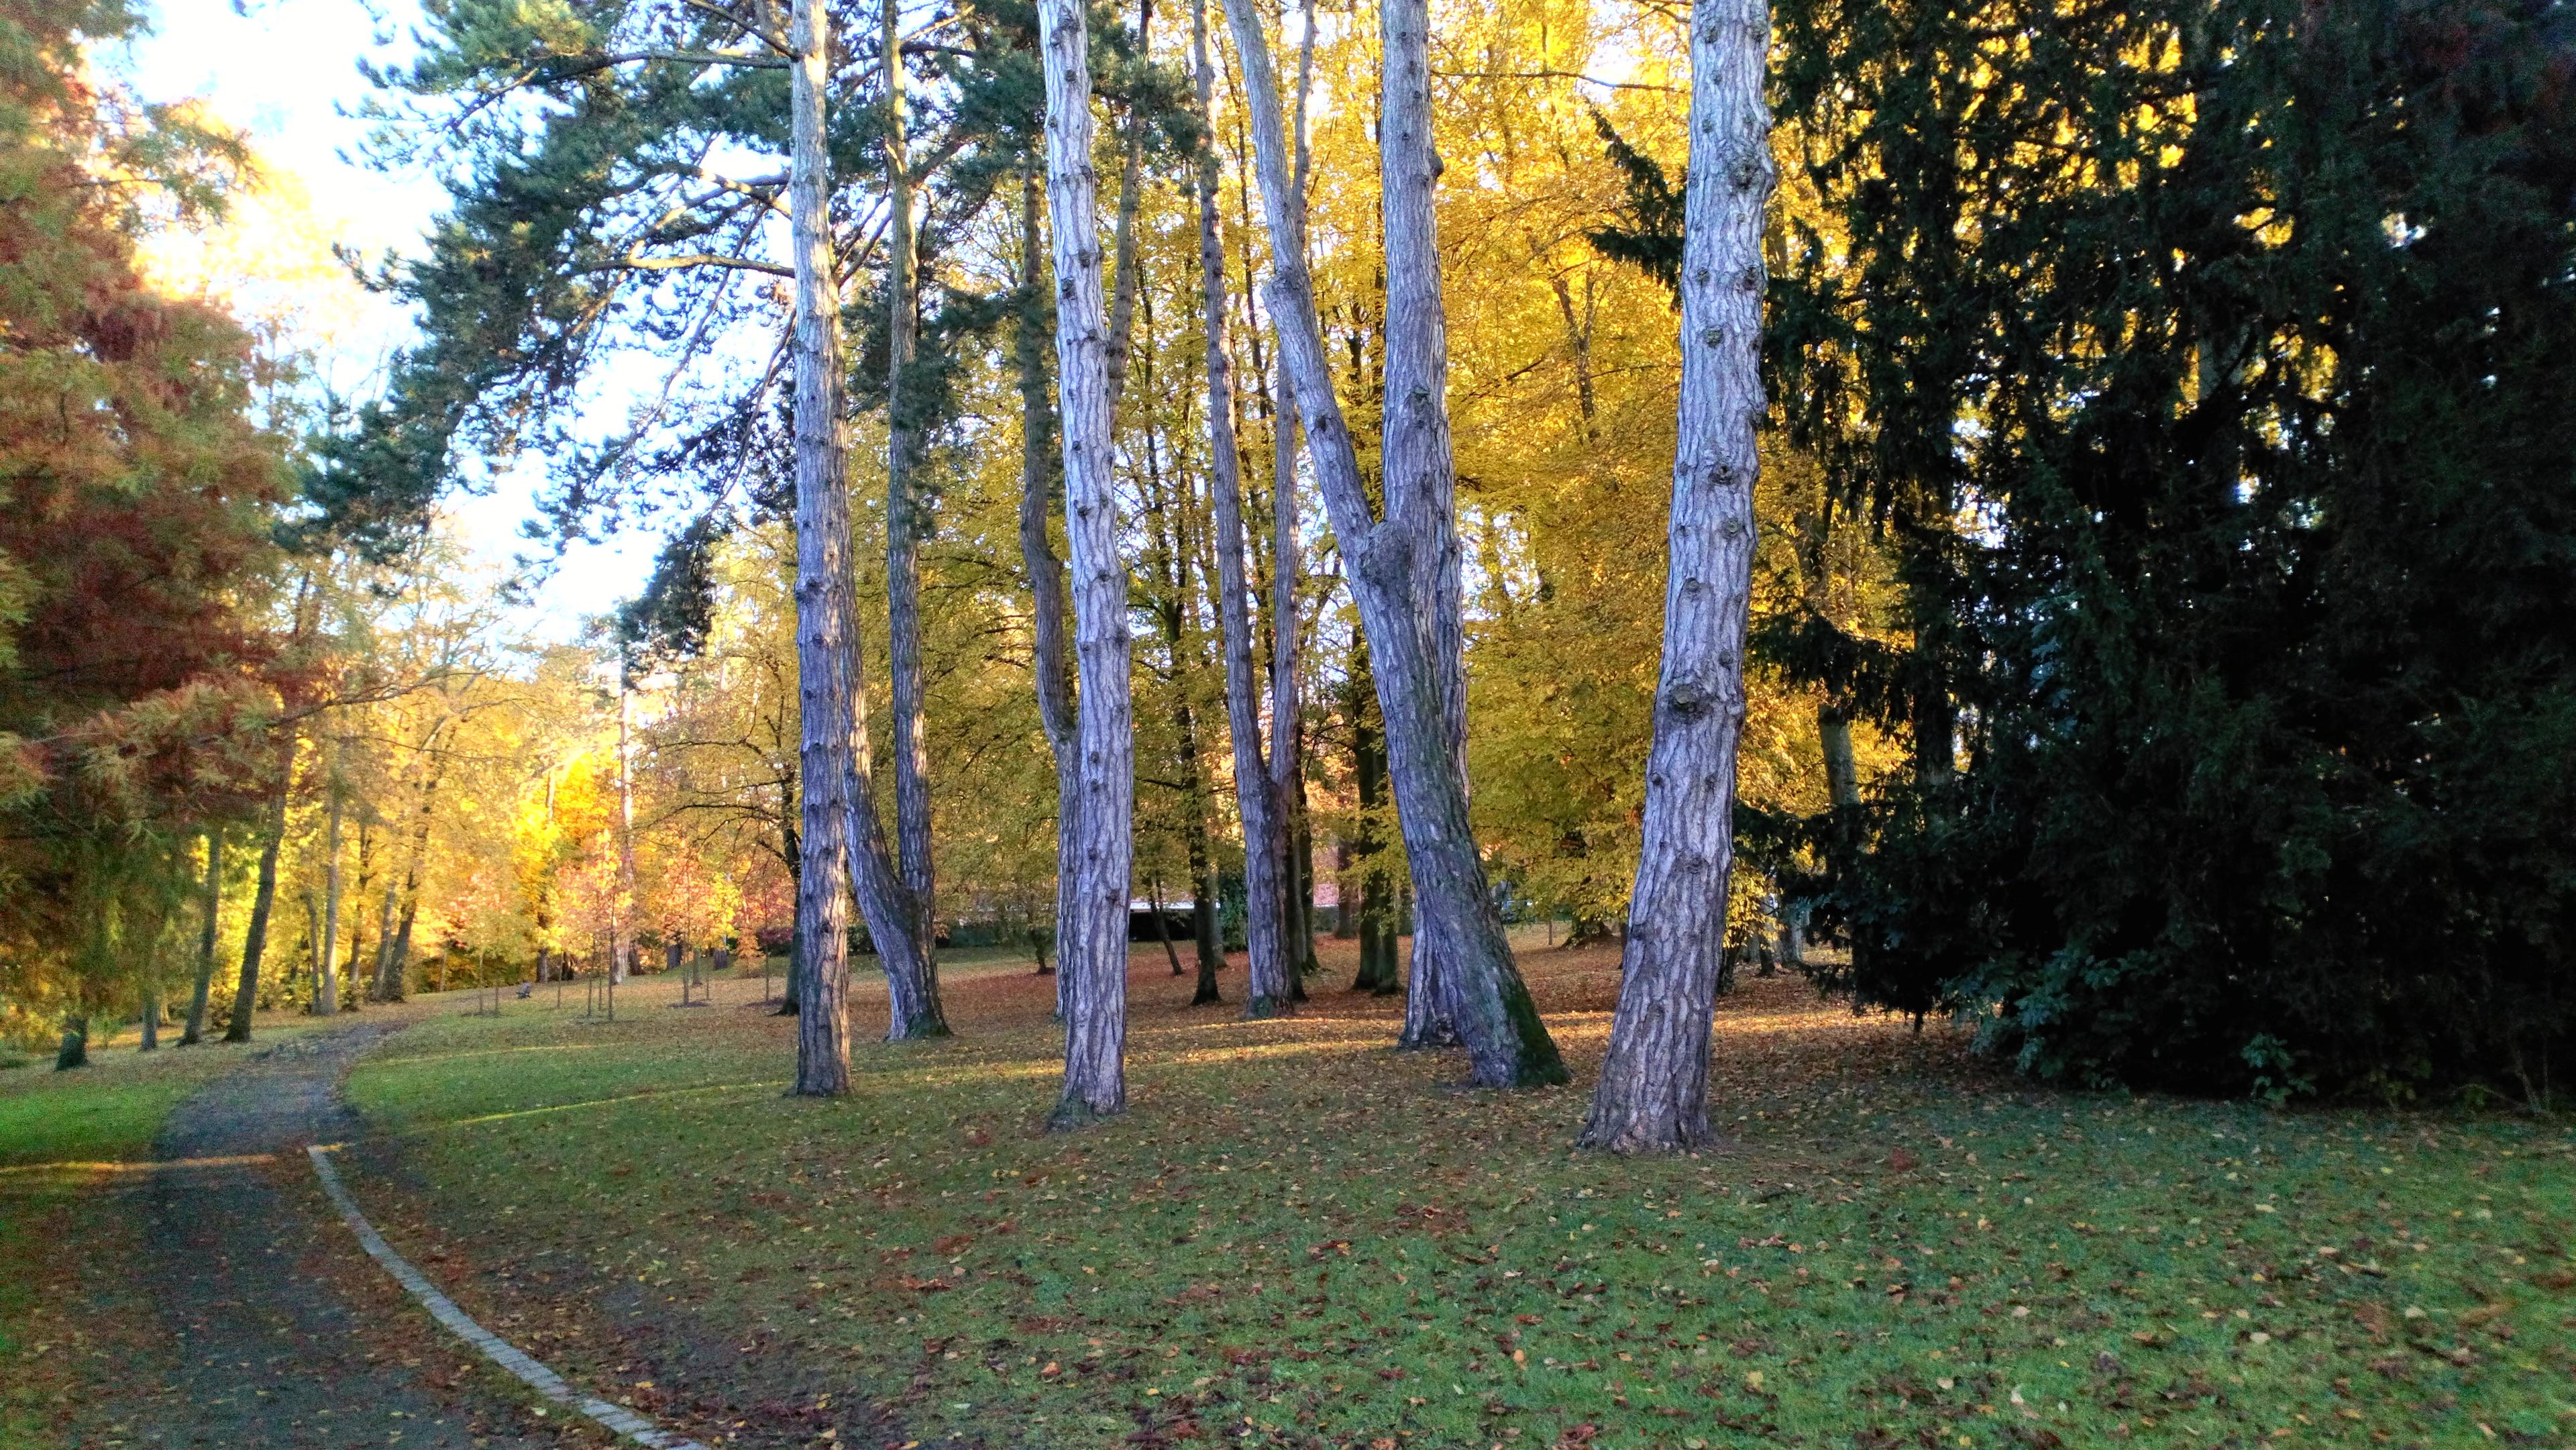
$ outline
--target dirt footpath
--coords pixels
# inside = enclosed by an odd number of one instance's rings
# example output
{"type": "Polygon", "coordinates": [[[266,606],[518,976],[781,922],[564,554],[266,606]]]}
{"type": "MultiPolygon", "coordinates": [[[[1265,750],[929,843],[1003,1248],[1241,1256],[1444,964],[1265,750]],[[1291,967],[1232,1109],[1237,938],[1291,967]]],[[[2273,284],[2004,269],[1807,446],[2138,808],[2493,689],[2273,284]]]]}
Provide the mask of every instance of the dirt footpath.
{"type": "Polygon", "coordinates": [[[402,1450],[463,1450],[603,1443],[597,1431],[534,1414],[533,1402],[437,1329],[364,1255],[319,1190],[303,1147],[353,1138],[360,1123],[336,1091],[352,1061],[405,1024],[372,1017],[342,1029],[291,1039],[187,1100],[172,1114],[155,1146],[163,1161],[251,1159],[155,1173],[131,1195],[143,1223],[141,1278],[148,1281],[170,1350],[111,1432],[90,1443],[201,1447],[398,1447],[402,1450]]]}

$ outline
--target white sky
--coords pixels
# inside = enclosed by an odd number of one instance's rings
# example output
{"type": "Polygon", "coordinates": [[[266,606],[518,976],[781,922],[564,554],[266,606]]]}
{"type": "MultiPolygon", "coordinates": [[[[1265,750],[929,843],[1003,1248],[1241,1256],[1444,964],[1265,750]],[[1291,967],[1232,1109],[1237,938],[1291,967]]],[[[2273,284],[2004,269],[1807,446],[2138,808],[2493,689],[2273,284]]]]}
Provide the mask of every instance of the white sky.
{"type": "MultiPolygon", "coordinates": [[[[363,255],[414,251],[445,196],[426,176],[388,176],[353,160],[365,127],[348,116],[371,89],[356,69],[362,57],[387,65],[407,57],[416,0],[246,0],[238,12],[229,0],[154,0],[153,32],[102,60],[150,101],[196,100],[250,135],[268,173],[308,191],[314,218],[363,255]]],[[[538,636],[559,641],[573,637],[584,614],[599,613],[640,586],[659,540],[632,536],[598,546],[577,546],[532,600],[525,623],[538,636]]],[[[410,336],[409,316],[382,298],[339,298],[323,347],[325,376],[344,391],[364,394],[384,358],[410,336]]],[[[491,496],[456,500],[453,522],[479,559],[500,567],[529,546],[517,530],[530,511],[530,480],[505,479],[491,496]]]]}

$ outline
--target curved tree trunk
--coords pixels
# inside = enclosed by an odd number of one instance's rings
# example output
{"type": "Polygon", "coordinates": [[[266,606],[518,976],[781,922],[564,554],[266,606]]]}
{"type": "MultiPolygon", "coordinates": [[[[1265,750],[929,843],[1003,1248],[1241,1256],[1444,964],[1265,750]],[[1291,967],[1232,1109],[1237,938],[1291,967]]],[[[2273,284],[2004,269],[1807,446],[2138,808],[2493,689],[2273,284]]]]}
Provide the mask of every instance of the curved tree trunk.
{"type": "Polygon", "coordinates": [[[918,320],[913,178],[907,152],[907,108],[897,0],[885,0],[881,7],[881,46],[887,110],[886,157],[889,206],[889,336],[887,502],[886,507],[889,653],[896,805],[896,855],[918,950],[893,952],[880,942],[879,953],[889,987],[888,1041],[948,1036],[935,964],[935,881],[922,666],[917,514],[912,479],[920,447],[918,419],[906,395],[906,377],[915,357],[918,320]]]}
{"type": "Polygon", "coordinates": [[[1766,0],[1702,0],[1693,15],[1690,140],[1681,295],[1683,368],[1670,520],[1665,639],[1648,767],[1641,850],[1611,1041],[1580,1141],[1617,1152],[1672,1151],[1706,1142],[1711,1009],[1723,965],[1737,751],[1746,702],[1742,665],[1755,528],[1756,429],[1766,409],[1760,374],[1763,212],[1774,178],[1763,89],[1770,26],[1766,0]]]}
{"type": "Polygon", "coordinates": [[[864,717],[860,699],[846,489],[846,445],[841,422],[842,357],[837,273],[829,211],[830,184],[825,112],[830,18],[820,0],[796,0],[793,36],[790,208],[796,278],[794,431],[797,490],[797,632],[800,679],[800,856],[796,929],[798,1059],[793,1091],[801,1095],[838,1095],[849,1090],[847,1002],[849,908],[854,863],[860,878],[861,905],[882,955],[912,949],[914,916],[901,896],[869,796],[864,717]]]}
{"type": "Polygon", "coordinates": [[[270,803],[270,818],[263,838],[253,903],[224,1041],[236,1043],[250,1042],[258,981],[275,900],[279,861],[292,785],[295,738],[290,732],[284,742],[280,781],[270,803]]]}
{"type": "Polygon", "coordinates": [[[1462,766],[1441,693],[1438,631],[1427,620],[1444,537],[1438,482],[1421,478],[1434,437],[1446,455],[1445,414],[1424,351],[1439,346],[1436,260],[1428,228],[1432,161],[1427,126],[1427,73],[1419,5],[1396,0],[1387,66],[1397,103],[1386,107],[1383,131],[1403,160],[1389,162],[1390,361],[1387,517],[1374,518],[1331,378],[1308,275],[1296,249],[1278,242],[1296,236],[1275,74],[1252,0],[1227,0],[1228,15],[1242,62],[1274,261],[1268,301],[1306,432],[1307,451],[1349,568],[1349,584],[1370,641],[1401,824],[1420,902],[1421,928],[1440,942],[1449,1012],[1470,1054],[1470,1080],[1485,1087],[1562,1082],[1566,1071],[1511,958],[1472,832],[1462,766]],[[1406,386],[1395,387],[1397,259],[1405,259],[1406,386]],[[1415,474],[1411,484],[1398,484],[1400,465],[1415,474]]]}
{"type": "Polygon", "coordinates": [[[1059,808],[1073,814],[1075,855],[1060,864],[1058,948],[1066,1027],[1065,1089],[1050,1123],[1068,1128],[1123,1109],[1126,945],[1132,848],[1133,760],[1127,573],[1118,553],[1111,410],[1092,148],[1086,14],[1079,0],[1040,0],[1039,15],[1047,96],[1047,167],[1057,305],[1056,330],[1063,462],[1080,687],[1075,726],[1075,797],[1059,808]]]}
{"type": "MultiPolygon", "coordinates": [[[[1299,451],[1297,413],[1284,395],[1274,401],[1271,594],[1269,602],[1271,723],[1268,761],[1281,881],[1282,951],[1292,1001],[1305,1001],[1303,977],[1318,967],[1313,945],[1311,863],[1301,856],[1303,818],[1302,743],[1300,731],[1298,582],[1302,573],[1297,482],[1299,451]]],[[[1310,155],[1308,126],[1316,41],[1313,0],[1303,3],[1297,82],[1289,130],[1292,147],[1291,201],[1295,215],[1294,243],[1301,261],[1305,260],[1310,155]]]]}
{"type": "Polygon", "coordinates": [[[197,959],[189,1010],[179,1045],[195,1045],[203,1042],[218,936],[221,895],[223,830],[212,826],[205,832],[207,859],[197,959]]]}

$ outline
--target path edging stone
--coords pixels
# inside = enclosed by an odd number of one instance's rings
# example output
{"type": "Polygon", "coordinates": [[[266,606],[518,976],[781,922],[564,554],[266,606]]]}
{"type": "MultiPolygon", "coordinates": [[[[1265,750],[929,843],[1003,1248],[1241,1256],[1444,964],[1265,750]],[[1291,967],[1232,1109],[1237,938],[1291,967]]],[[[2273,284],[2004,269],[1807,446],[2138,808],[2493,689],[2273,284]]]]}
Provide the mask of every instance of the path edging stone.
{"type": "Polygon", "coordinates": [[[704,1445],[664,1429],[624,1406],[579,1393],[558,1374],[482,1326],[434,1286],[418,1269],[391,1247],[367,1219],[340,1178],[325,1146],[316,1144],[307,1150],[324,1190],[367,1252],[444,1326],[544,1398],[571,1407],[606,1428],[651,1450],[708,1450],[704,1445]]]}

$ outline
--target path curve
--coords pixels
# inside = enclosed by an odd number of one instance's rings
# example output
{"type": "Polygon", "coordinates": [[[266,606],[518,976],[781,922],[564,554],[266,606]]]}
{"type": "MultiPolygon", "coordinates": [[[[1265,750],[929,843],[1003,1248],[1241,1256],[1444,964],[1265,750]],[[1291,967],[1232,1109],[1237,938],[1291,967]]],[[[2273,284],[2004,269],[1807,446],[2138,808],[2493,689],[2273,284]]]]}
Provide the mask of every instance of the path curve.
{"type": "Polygon", "coordinates": [[[173,1382],[161,1386],[127,1433],[147,1445],[289,1450],[375,1446],[406,1450],[519,1450],[560,1443],[559,1433],[482,1373],[458,1374],[459,1347],[433,1342],[415,1307],[372,1269],[320,1193],[302,1148],[354,1137],[361,1121],[339,1096],[339,1082],[356,1058],[408,1024],[369,1018],[352,1026],[288,1039],[186,1100],[174,1111],[154,1145],[160,1160],[254,1160],[157,1175],[142,1196],[148,1274],[175,1359],[173,1382]]]}

